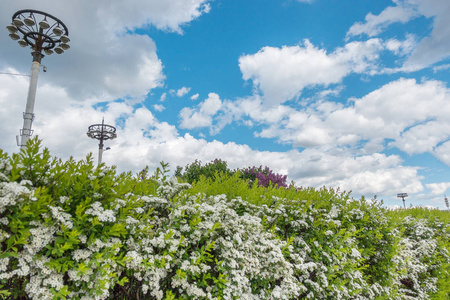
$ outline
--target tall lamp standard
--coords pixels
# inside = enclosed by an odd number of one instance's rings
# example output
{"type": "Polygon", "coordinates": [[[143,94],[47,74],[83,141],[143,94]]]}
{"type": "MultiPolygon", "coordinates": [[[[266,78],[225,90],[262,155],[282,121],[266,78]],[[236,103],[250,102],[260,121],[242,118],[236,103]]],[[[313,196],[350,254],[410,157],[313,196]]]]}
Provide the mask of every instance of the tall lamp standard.
{"type": "MultiPolygon", "coordinates": [[[[99,147],[98,164],[99,166],[102,162],[102,154],[104,150],[103,149],[104,144],[102,143],[106,140],[111,140],[116,138],[117,136],[115,127],[110,125],[104,124],[104,119],[102,119],[102,124],[94,124],[89,126],[88,128],[88,132],[87,133],[88,137],[99,140],[99,147]]],[[[110,148],[106,148],[107,151],[110,148]]]]}
{"type": "MultiPolygon", "coordinates": [[[[32,127],[32,123],[34,119],[34,108],[38,75],[42,58],[44,57],[43,52],[48,55],[53,54],[53,49],[57,54],[61,54],[70,48],[69,44],[70,40],[68,36],[68,30],[65,24],[57,18],[47,13],[40,11],[28,9],[17,11],[12,17],[12,23],[6,27],[10,34],[9,35],[12,40],[18,40],[19,45],[22,47],[30,46],[32,51],[31,54],[33,58],[32,63],[31,73],[26,106],[26,110],[23,114],[23,129],[20,130],[20,141],[18,136],[16,137],[18,146],[25,147],[28,140],[33,133],[32,127]]],[[[46,71],[44,66],[44,72],[46,71]]]]}
{"type": "Polygon", "coordinates": [[[404,206],[404,208],[406,208],[405,199],[407,196],[408,198],[408,194],[406,193],[398,193],[397,196],[398,198],[402,198],[404,206]]]}

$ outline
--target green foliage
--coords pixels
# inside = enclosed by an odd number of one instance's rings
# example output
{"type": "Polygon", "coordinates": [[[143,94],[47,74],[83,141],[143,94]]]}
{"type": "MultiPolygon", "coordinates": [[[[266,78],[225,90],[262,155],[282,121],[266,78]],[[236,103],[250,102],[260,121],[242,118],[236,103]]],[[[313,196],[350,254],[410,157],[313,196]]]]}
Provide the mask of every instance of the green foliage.
{"type": "MultiPolygon", "coordinates": [[[[108,295],[108,287],[124,283],[127,275],[121,271],[117,272],[111,265],[125,266],[124,256],[127,248],[122,241],[131,235],[129,220],[133,219],[143,224],[149,223],[153,218],[151,209],[142,212],[143,201],[139,195],[149,194],[157,190],[157,182],[149,180],[140,180],[127,173],[117,175],[114,168],[94,167],[91,154],[85,160],[77,162],[71,158],[65,162],[51,158],[47,149],[40,150],[40,141],[34,140],[28,142],[28,147],[9,157],[1,151],[0,180],[2,202],[0,209],[1,258],[10,274],[4,274],[1,284],[15,298],[22,297],[26,293],[33,298],[43,299],[47,298],[64,299],[69,294],[73,295],[81,291],[87,295],[108,295]]],[[[133,235],[150,235],[154,232],[150,225],[133,229],[133,235]]]]}
{"type": "Polygon", "coordinates": [[[449,260],[450,254],[450,211],[431,210],[424,208],[411,208],[413,209],[388,211],[387,214],[404,237],[416,242],[423,243],[422,247],[405,247],[400,251],[414,251],[416,254],[409,265],[405,266],[403,271],[404,275],[401,281],[401,287],[405,288],[405,285],[411,285],[411,274],[417,273],[412,262],[417,261],[425,263],[428,268],[420,270],[419,276],[426,277],[433,277],[437,278],[436,291],[431,293],[431,299],[450,299],[450,264],[449,260]]]}
{"type": "Polygon", "coordinates": [[[176,174],[192,184],[178,182],[177,178],[168,178],[169,166],[165,162],[150,176],[147,167],[137,174],[125,173],[117,174],[115,168],[95,167],[91,154],[81,161],[55,159],[34,138],[20,153],[9,155],[0,150],[0,298],[29,299],[360,299],[448,299],[450,294],[449,281],[450,218],[448,212],[413,209],[386,212],[376,200],[352,199],[349,193],[327,188],[261,187],[256,181],[251,184],[238,173],[228,170],[225,163],[218,160],[202,167],[198,161],[187,167],[185,174],[179,167],[176,174]]]}
{"type": "Polygon", "coordinates": [[[182,167],[179,166],[177,167],[174,175],[191,184],[199,180],[201,176],[205,176],[207,178],[214,178],[216,174],[224,174],[229,176],[236,172],[228,169],[226,162],[219,159],[210,162],[203,166],[201,165],[201,161],[195,160],[192,164],[188,165],[184,169],[184,173],[182,167]]]}

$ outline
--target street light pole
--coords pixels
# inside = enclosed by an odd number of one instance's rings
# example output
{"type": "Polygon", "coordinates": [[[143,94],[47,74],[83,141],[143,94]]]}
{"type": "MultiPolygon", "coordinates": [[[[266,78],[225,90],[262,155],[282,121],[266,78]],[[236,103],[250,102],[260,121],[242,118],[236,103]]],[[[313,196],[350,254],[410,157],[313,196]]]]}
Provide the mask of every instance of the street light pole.
{"type": "Polygon", "coordinates": [[[404,206],[405,210],[406,209],[405,198],[409,196],[408,195],[407,193],[398,193],[397,196],[398,198],[402,198],[404,206]]]}
{"type": "Polygon", "coordinates": [[[43,51],[50,56],[53,52],[52,48],[57,54],[61,54],[70,48],[68,44],[70,40],[68,36],[68,30],[64,23],[55,17],[47,13],[40,11],[28,9],[16,12],[12,17],[12,23],[6,27],[12,40],[18,40],[19,45],[22,47],[30,46],[32,50],[32,56],[33,58],[26,107],[23,117],[23,129],[20,130],[20,141],[18,136],[16,137],[18,146],[25,147],[28,140],[33,133],[32,127],[32,123],[34,119],[34,108],[36,93],[38,77],[41,61],[44,56],[41,51],[43,51]]]}
{"type": "Polygon", "coordinates": [[[104,124],[104,117],[102,120],[102,124],[94,124],[89,126],[87,134],[90,138],[99,140],[99,144],[98,165],[100,166],[102,162],[102,158],[104,143],[105,140],[111,140],[116,138],[117,136],[115,127],[110,125],[104,124]]]}
{"type": "Polygon", "coordinates": [[[41,61],[43,55],[39,52],[32,52],[33,60],[32,65],[30,82],[28,92],[26,107],[25,111],[23,115],[23,128],[20,132],[21,139],[19,146],[24,147],[31,136],[33,132],[31,128],[32,128],[32,123],[34,119],[34,108],[37,86],[38,77],[41,61]]]}

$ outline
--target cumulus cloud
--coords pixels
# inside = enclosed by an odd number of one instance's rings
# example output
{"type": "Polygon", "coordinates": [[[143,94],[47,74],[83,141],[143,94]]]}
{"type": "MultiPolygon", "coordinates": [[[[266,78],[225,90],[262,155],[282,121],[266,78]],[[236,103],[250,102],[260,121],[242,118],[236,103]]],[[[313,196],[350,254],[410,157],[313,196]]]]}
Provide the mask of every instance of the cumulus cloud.
{"type": "Polygon", "coordinates": [[[181,110],[179,116],[181,120],[180,128],[186,129],[190,129],[206,127],[212,127],[213,116],[220,110],[222,106],[222,102],[217,94],[213,93],[210,93],[207,99],[199,104],[194,108],[186,107],[181,110]]]}
{"type": "Polygon", "coordinates": [[[153,107],[155,110],[160,112],[164,110],[165,108],[164,106],[159,104],[155,104],[154,106],[153,104],[153,107]]]}
{"type": "Polygon", "coordinates": [[[192,100],[197,100],[199,96],[199,94],[197,93],[193,95],[189,98],[192,100]]]}
{"type": "Polygon", "coordinates": [[[293,171],[298,182],[313,186],[317,186],[321,182],[327,182],[327,186],[338,188],[349,191],[352,190],[358,195],[370,195],[385,194],[383,195],[395,194],[398,189],[405,188],[412,192],[419,192],[423,190],[416,168],[410,167],[404,167],[401,165],[402,161],[399,157],[394,155],[388,156],[377,153],[370,155],[365,155],[356,157],[352,157],[345,154],[332,154],[316,149],[303,152],[311,154],[310,159],[302,162],[301,167],[295,168],[293,171]]]}
{"type": "Polygon", "coordinates": [[[252,80],[254,87],[263,94],[264,103],[270,105],[277,105],[299,96],[304,88],[316,86],[327,86],[341,81],[343,77],[352,72],[361,73],[373,71],[376,67],[374,63],[379,57],[379,51],[384,48],[379,39],[372,39],[364,42],[351,42],[329,54],[324,50],[314,46],[307,40],[301,45],[280,48],[272,47],[264,47],[258,53],[251,55],[244,55],[239,58],[239,64],[244,80],[252,80]]]}
{"type": "Polygon", "coordinates": [[[201,105],[196,110],[188,109],[184,111],[186,119],[192,122],[205,121],[197,126],[213,127],[216,131],[235,121],[252,126],[256,123],[263,128],[255,133],[256,137],[275,139],[284,144],[288,143],[294,146],[308,149],[322,147],[329,149],[337,149],[343,147],[357,155],[369,154],[383,151],[386,147],[390,148],[395,147],[408,154],[431,153],[450,166],[450,145],[446,142],[450,137],[450,122],[447,117],[450,113],[450,90],[440,81],[430,80],[419,83],[413,79],[400,79],[383,86],[359,99],[350,99],[347,105],[323,99],[299,108],[282,105],[267,107],[263,105],[261,97],[255,96],[229,101],[223,101],[209,114],[199,114],[201,105]]]}
{"type": "Polygon", "coordinates": [[[181,97],[189,93],[189,92],[191,88],[189,87],[184,87],[183,85],[183,87],[179,89],[176,91],[176,95],[179,97],[181,97]]]}
{"type": "Polygon", "coordinates": [[[430,189],[431,191],[431,196],[438,196],[445,194],[446,192],[450,187],[450,182],[441,182],[439,183],[435,183],[425,184],[426,188],[430,189]]]}
{"type": "Polygon", "coordinates": [[[282,134],[284,141],[290,140],[296,144],[307,148],[308,142],[303,136],[312,136],[303,133],[313,129],[319,131],[314,141],[324,145],[330,143],[331,138],[335,144],[350,145],[365,141],[392,139],[388,146],[398,148],[406,153],[413,154],[428,152],[432,153],[435,147],[449,138],[450,125],[446,117],[450,112],[450,92],[441,81],[427,81],[419,83],[412,79],[401,79],[384,86],[359,99],[355,99],[352,106],[338,108],[328,114],[323,115],[318,111],[311,115],[299,113],[290,115],[282,134]]]}
{"type": "Polygon", "coordinates": [[[394,39],[390,39],[385,42],[386,49],[393,52],[395,55],[406,56],[404,55],[409,55],[413,51],[417,44],[417,41],[415,36],[411,34],[407,34],[406,38],[403,40],[394,39]]]}
{"type": "Polygon", "coordinates": [[[450,141],[447,141],[439,145],[434,149],[433,154],[437,158],[448,166],[450,166],[450,141]]]}

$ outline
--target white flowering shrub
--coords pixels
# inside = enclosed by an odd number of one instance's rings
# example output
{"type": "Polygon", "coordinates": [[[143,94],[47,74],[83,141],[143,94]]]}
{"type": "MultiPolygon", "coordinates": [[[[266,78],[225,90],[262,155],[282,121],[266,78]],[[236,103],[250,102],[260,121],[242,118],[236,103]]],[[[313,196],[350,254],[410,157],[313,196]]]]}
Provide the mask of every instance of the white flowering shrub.
{"type": "MultiPolygon", "coordinates": [[[[325,188],[318,190],[310,188],[263,188],[255,185],[249,189],[246,182],[239,182],[236,177],[229,177],[218,174],[215,179],[204,178],[193,185],[189,192],[193,194],[204,191],[207,195],[228,194],[230,200],[238,195],[253,205],[235,207],[240,214],[245,213],[260,217],[264,227],[289,245],[284,252],[286,258],[293,266],[295,275],[301,285],[305,286],[307,290],[300,294],[299,299],[412,299],[410,295],[415,295],[416,299],[450,299],[449,273],[450,225],[450,213],[444,212],[447,223],[440,221],[426,230],[433,235],[412,235],[412,230],[405,230],[404,216],[387,215],[380,202],[366,199],[355,200],[350,198],[349,194],[325,188]],[[404,242],[413,238],[412,247],[423,250],[422,252],[406,252],[404,242]],[[410,273],[412,260],[419,267],[427,271],[410,273]],[[426,252],[424,246],[429,242],[439,245],[434,253],[430,247],[426,252]],[[414,278],[416,285],[403,285],[407,282],[405,274],[414,278]]],[[[411,226],[417,229],[422,227],[413,225],[416,220],[420,226],[420,218],[412,221],[411,226]]]]}
{"type": "Polygon", "coordinates": [[[402,212],[391,212],[397,222],[397,227],[402,237],[399,242],[398,253],[393,259],[397,264],[397,270],[392,274],[395,274],[395,284],[400,292],[403,294],[403,299],[429,299],[431,294],[431,299],[450,299],[450,263],[449,259],[450,255],[449,251],[450,247],[450,216],[448,212],[431,211],[427,209],[419,208],[415,208],[410,211],[408,215],[402,217],[402,212]]]}
{"type": "Polygon", "coordinates": [[[449,253],[450,229],[448,216],[431,219],[395,215],[385,212],[376,201],[350,199],[349,194],[329,189],[263,187],[240,180],[238,174],[233,176],[216,174],[215,178],[201,178],[192,186],[167,176],[167,163],[149,178],[147,168],[135,176],[130,173],[117,174],[114,168],[96,167],[90,155],[83,161],[53,159],[36,138],[18,153],[10,156],[0,150],[0,298],[21,299],[359,299],[446,299],[449,295],[449,253]]]}
{"type": "Polygon", "coordinates": [[[91,156],[84,161],[75,162],[72,158],[66,162],[51,158],[47,150],[40,151],[40,141],[34,140],[28,144],[28,148],[9,157],[0,150],[0,234],[1,238],[0,269],[0,279],[4,294],[9,294],[14,299],[27,296],[32,299],[106,299],[115,286],[125,285],[128,280],[125,273],[127,248],[125,242],[130,235],[149,236],[153,234],[152,226],[153,218],[151,209],[146,211],[142,209],[144,201],[141,195],[156,191],[157,183],[149,180],[143,181],[137,180],[130,174],[115,175],[115,169],[95,168],[91,156]]]}

